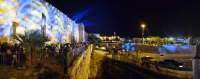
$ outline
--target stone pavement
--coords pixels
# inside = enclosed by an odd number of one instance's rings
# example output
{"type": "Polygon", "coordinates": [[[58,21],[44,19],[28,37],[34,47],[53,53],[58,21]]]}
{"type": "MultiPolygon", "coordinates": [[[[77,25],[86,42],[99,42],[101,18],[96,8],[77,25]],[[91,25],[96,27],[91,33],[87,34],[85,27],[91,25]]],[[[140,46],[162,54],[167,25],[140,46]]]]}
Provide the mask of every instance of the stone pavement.
{"type": "Polygon", "coordinates": [[[94,50],[93,54],[91,55],[90,68],[90,74],[89,79],[99,79],[101,76],[102,72],[101,65],[105,56],[109,53],[108,52],[99,50],[94,50]]]}

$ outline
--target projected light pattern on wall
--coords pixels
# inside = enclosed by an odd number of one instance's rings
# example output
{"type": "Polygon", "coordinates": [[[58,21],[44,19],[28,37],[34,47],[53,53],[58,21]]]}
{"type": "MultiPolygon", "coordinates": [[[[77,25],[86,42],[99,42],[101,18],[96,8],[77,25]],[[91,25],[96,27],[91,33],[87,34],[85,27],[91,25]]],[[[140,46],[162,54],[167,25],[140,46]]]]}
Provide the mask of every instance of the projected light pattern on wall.
{"type": "MultiPolygon", "coordinates": [[[[13,32],[13,22],[19,23],[17,24],[20,25],[16,27],[16,33],[18,33],[23,34],[25,30],[42,30],[43,25],[45,25],[44,30],[47,35],[52,39],[51,42],[52,43],[65,42],[77,42],[81,41],[79,39],[80,34],[78,33],[81,31],[85,31],[79,29],[80,25],[71,20],[70,18],[61,12],[53,6],[50,4],[42,0],[0,0],[0,36],[5,36],[9,37],[13,32]],[[43,14],[44,16],[41,15],[43,14]]],[[[83,35],[80,36],[83,37],[83,35]]]]}
{"type": "Polygon", "coordinates": [[[125,43],[123,44],[122,45],[122,49],[126,50],[127,52],[127,50],[130,51],[135,51],[135,43],[125,43]]]}

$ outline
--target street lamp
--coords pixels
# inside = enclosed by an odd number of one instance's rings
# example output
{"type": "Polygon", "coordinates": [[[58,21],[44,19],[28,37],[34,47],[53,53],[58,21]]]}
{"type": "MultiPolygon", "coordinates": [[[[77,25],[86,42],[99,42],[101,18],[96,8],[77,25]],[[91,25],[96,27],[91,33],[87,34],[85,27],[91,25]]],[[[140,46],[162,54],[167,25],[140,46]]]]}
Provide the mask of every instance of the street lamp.
{"type": "Polygon", "coordinates": [[[143,24],[141,25],[142,29],[142,44],[144,44],[144,36],[143,38],[144,32],[145,24],[143,24]]]}

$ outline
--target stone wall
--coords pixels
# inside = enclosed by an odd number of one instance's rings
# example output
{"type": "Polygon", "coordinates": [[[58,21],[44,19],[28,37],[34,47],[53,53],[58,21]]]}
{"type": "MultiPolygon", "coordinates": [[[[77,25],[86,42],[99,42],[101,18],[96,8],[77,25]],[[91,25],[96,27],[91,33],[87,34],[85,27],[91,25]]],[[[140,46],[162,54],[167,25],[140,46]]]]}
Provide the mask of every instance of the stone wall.
{"type": "Polygon", "coordinates": [[[168,45],[153,46],[143,45],[136,45],[134,46],[137,52],[137,50],[140,50],[144,52],[155,53],[161,53],[176,54],[191,54],[195,52],[195,47],[197,46],[189,46],[185,45],[187,46],[182,46],[168,45]]]}
{"type": "Polygon", "coordinates": [[[74,61],[72,66],[68,68],[68,74],[70,77],[70,79],[88,79],[88,77],[90,73],[90,68],[89,70],[90,66],[90,58],[93,47],[93,45],[92,45],[88,46],[88,47],[84,52],[83,50],[82,54],[74,61]]]}
{"type": "Polygon", "coordinates": [[[40,30],[41,33],[45,33],[51,39],[49,43],[66,43],[81,42],[85,42],[82,40],[86,40],[86,37],[83,37],[84,34],[82,33],[85,33],[84,26],[83,24],[79,24],[75,23],[76,22],[72,20],[66,15],[55,7],[50,4],[44,0],[0,0],[0,7],[4,7],[5,8],[1,8],[0,13],[1,13],[0,18],[1,16],[0,23],[0,36],[5,36],[9,39],[3,40],[0,42],[6,42],[11,43],[15,42],[9,37],[14,33],[19,34],[24,34],[25,31],[30,30],[40,30]],[[3,6],[6,5],[8,6],[3,6]]]}
{"type": "Polygon", "coordinates": [[[122,43],[122,48],[127,49],[133,51],[137,51],[141,50],[142,52],[155,53],[175,53],[180,54],[178,53],[185,54],[190,54],[195,52],[195,50],[196,46],[188,45],[173,45],[175,44],[161,45],[156,46],[150,45],[144,45],[132,43],[124,43],[123,45],[122,43]]]}

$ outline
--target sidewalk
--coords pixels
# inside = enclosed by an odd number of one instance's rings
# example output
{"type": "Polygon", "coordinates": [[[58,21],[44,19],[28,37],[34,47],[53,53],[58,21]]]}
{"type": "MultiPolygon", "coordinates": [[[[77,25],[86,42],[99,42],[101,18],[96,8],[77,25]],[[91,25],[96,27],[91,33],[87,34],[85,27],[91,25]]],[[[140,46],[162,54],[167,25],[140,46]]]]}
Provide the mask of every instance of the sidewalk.
{"type": "Polygon", "coordinates": [[[93,54],[91,55],[90,66],[90,72],[89,79],[96,79],[98,76],[99,78],[101,73],[99,73],[99,70],[101,70],[101,65],[103,62],[103,60],[106,55],[107,53],[108,55],[108,52],[100,50],[94,50],[93,54]]]}

